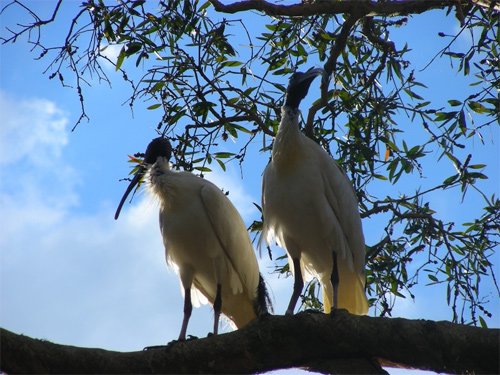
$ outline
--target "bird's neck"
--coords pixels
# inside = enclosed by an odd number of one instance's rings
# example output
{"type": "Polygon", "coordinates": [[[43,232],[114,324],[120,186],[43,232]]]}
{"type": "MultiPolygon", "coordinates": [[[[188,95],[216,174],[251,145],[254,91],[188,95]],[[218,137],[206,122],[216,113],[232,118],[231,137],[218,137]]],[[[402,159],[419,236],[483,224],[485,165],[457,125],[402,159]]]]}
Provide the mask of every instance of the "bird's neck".
{"type": "Polygon", "coordinates": [[[297,156],[297,152],[300,148],[301,139],[303,135],[300,130],[299,123],[300,112],[298,108],[292,108],[288,106],[282,106],[282,115],[280,124],[274,142],[272,154],[273,160],[278,163],[282,160],[292,161],[297,156]]]}
{"type": "Polygon", "coordinates": [[[175,181],[172,181],[176,172],[171,169],[171,166],[167,158],[158,158],[156,162],[151,167],[149,171],[148,185],[149,191],[159,198],[162,209],[170,207],[172,201],[174,201],[177,194],[175,186],[175,181]]]}
{"type": "Polygon", "coordinates": [[[156,193],[155,189],[161,189],[165,188],[163,186],[168,179],[162,178],[173,173],[171,166],[167,158],[158,158],[156,162],[152,165],[149,171],[149,178],[150,186],[156,193]]]}
{"type": "Polygon", "coordinates": [[[155,175],[159,175],[171,171],[171,166],[167,158],[161,157],[159,157],[156,162],[155,162],[151,168],[150,173],[152,176],[155,175]]]}
{"type": "Polygon", "coordinates": [[[282,106],[282,113],[281,120],[276,137],[276,141],[283,139],[288,141],[289,138],[294,138],[301,134],[299,127],[299,122],[300,112],[298,108],[293,108],[286,106],[282,106]]]}

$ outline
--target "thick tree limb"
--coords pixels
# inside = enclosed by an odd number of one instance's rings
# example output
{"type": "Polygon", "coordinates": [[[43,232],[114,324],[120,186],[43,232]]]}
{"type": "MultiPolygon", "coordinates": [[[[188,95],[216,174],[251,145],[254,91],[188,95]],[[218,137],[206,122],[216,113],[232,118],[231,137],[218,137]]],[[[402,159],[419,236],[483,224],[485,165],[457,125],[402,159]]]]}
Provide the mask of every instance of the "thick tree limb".
{"type": "MultiPolygon", "coordinates": [[[[341,1],[319,0],[312,2],[301,2],[298,0],[296,4],[291,5],[277,4],[271,2],[260,0],[246,0],[225,4],[218,0],[209,0],[217,11],[225,13],[234,13],[252,10],[260,11],[268,15],[277,16],[307,16],[325,14],[342,14],[346,13],[355,14],[387,16],[397,14],[416,14],[435,9],[442,9],[448,7],[453,7],[457,5],[457,0],[402,0],[375,1],[367,0],[341,1]]],[[[462,1],[463,4],[470,4],[472,1],[462,1]]]]}
{"type": "Polygon", "coordinates": [[[0,330],[1,338],[1,369],[7,373],[252,373],[281,368],[302,367],[330,373],[383,373],[373,358],[377,358],[386,364],[451,373],[497,373],[499,369],[499,330],[466,326],[445,322],[400,319],[378,318],[351,315],[344,311],[336,311],[332,316],[316,313],[301,313],[294,316],[269,316],[253,322],[243,329],[231,333],[185,342],[175,342],[162,349],[125,353],[60,345],[15,334],[4,329],[0,330]]]}

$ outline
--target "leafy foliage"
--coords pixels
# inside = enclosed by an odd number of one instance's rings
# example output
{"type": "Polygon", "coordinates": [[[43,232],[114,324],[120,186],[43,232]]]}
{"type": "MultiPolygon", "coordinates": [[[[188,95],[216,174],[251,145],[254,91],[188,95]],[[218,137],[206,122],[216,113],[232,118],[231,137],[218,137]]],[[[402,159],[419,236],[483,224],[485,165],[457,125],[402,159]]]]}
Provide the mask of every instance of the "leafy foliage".
{"type": "MultiPolygon", "coordinates": [[[[105,59],[112,62],[131,87],[130,106],[143,99],[148,110],[160,112],[157,132],[170,138],[175,146],[174,153],[178,168],[208,172],[215,166],[225,170],[227,163],[237,162],[245,169],[245,157],[249,148],[256,148],[256,137],[262,137],[260,151],[268,154],[278,125],[287,78],[294,70],[322,64],[333,78],[323,85],[305,120],[304,131],[328,150],[335,149],[334,157],[345,169],[356,189],[365,223],[382,223],[379,242],[367,245],[367,284],[371,301],[381,315],[390,315],[397,298],[413,297],[412,288],[419,282],[446,285],[446,299],[452,310],[454,321],[483,324],[489,300],[479,287],[486,281],[494,286],[497,299],[500,294],[492,266],[492,259],[499,244],[500,200],[481,191],[478,182],[487,178],[484,164],[473,162],[473,155],[468,152],[471,140],[484,141],[483,131],[499,124],[499,69],[497,11],[466,2],[454,10],[459,28],[455,35],[438,34],[447,44],[429,64],[444,59],[471,84],[468,93],[453,93],[444,106],[434,102],[408,57],[412,47],[391,41],[391,35],[396,34],[410,22],[407,13],[396,14],[380,5],[375,16],[363,10],[348,12],[339,9],[349,1],[320,5],[332,7],[330,13],[310,13],[307,3],[302,6],[307,15],[294,17],[280,14],[245,12],[243,17],[213,10],[221,6],[217,1],[175,0],[148,2],[140,0],[108,4],[101,0],[82,2],[80,10],[71,21],[62,45],[57,47],[43,45],[41,29],[56,19],[61,3],[56,5],[51,19],[45,21],[20,2],[14,1],[3,8],[4,13],[14,6],[21,7],[34,19],[29,25],[4,30],[3,43],[14,42],[25,33],[42,58],[50,58],[49,78],[58,78],[65,86],[65,74],[76,76],[76,87],[82,106],[82,119],[86,117],[84,101],[85,86],[96,80],[111,82],[102,65],[105,59]],[[431,203],[434,193],[445,192],[465,199],[470,194],[480,195],[484,207],[481,215],[464,223],[444,220],[431,203]],[[423,188],[418,182],[414,190],[397,194],[396,189],[403,180],[427,177],[436,164],[435,158],[451,166],[457,172],[423,188]],[[120,50],[116,60],[111,60],[106,50],[114,47],[120,50]],[[469,45],[465,48],[456,39],[469,34],[469,45]],[[132,79],[131,71],[141,71],[141,79],[132,79]]],[[[304,296],[305,306],[318,307],[316,283],[310,283],[304,296]]],[[[277,273],[288,274],[288,266],[278,259],[277,273]]],[[[451,9],[441,11],[440,17],[453,17],[451,9]]],[[[258,231],[261,225],[257,219],[251,227],[258,231]]]]}

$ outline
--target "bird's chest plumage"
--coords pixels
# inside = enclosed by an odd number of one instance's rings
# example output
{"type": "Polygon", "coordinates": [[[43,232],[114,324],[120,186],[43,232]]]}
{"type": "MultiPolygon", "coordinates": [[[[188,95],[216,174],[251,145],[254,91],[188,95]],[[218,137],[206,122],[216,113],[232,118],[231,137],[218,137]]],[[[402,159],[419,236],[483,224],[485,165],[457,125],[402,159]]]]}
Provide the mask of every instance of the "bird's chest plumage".
{"type": "Polygon", "coordinates": [[[264,193],[264,197],[266,208],[265,217],[292,231],[309,226],[310,224],[314,225],[320,218],[317,213],[321,211],[317,206],[326,204],[322,190],[324,190],[322,181],[308,178],[311,171],[305,167],[303,163],[299,163],[294,168],[288,165],[284,168],[278,168],[275,165],[272,172],[266,175],[266,185],[264,193]]]}
{"type": "Polygon", "coordinates": [[[269,166],[265,176],[264,199],[265,210],[264,215],[266,221],[275,228],[277,232],[288,233],[291,237],[295,234],[305,237],[302,233],[314,232],[318,234],[318,229],[324,225],[330,214],[330,210],[324,194],[324,182],[321,177],[321,172],[313,157],[297,146],[292,154],[286,151],[277,158],[273,159],[273,163],[269,166]]]}

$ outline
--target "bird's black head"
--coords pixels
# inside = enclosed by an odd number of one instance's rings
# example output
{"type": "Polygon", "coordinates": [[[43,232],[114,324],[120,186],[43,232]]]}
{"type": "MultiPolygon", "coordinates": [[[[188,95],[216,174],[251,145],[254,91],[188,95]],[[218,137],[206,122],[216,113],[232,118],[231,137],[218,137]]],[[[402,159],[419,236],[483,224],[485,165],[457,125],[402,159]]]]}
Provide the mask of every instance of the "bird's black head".
{"type": "Polygon", "coordinates": [[[118,218],[122,207],[126,199],[135,186],[140,182],[147,170],[147,165],[151,165],[155,163],[159,157],[163,157],[169,160],[171,156],[172,150],[171,145],[167,138],[159,137],[152,140],[147,147],[143,163],[139,168],[131,181],[124,194],[120,202],[115,214],[115,220],[118,218]]]}
{"type": "Polygon", "coordinates": [[[169,160],[171,156],[172,147],[167,138],[159,137],[152,140],[147,147],[144,159],[144,164],[154,164],[158,157],[163,157],[169,160]]]}
{"type": "Polygon", "coordinates": [[[305,72],[296,72],[291,76],[287,90],[285,104],[285,106],[292,108],[298,108],[301,101],[307,94],[310,86],[313,80],[319,75],[324,74],[324,70],[320,68],[312,68],[305,72]]]}

